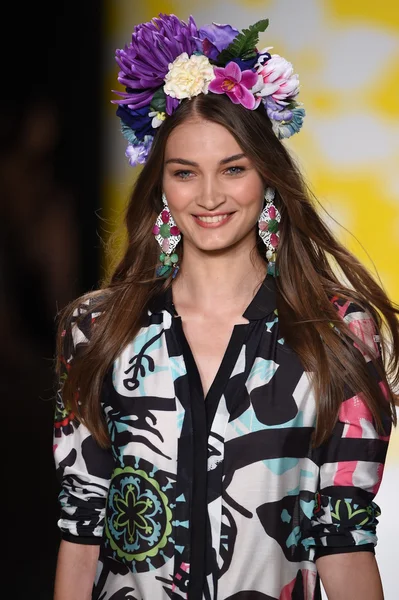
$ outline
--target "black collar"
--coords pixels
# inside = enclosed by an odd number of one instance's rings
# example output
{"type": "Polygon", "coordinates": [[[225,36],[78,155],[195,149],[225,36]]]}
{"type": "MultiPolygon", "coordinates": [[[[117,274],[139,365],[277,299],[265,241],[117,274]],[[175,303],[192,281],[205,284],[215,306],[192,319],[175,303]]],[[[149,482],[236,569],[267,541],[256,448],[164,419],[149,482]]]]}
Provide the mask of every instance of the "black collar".
{"type": "MultiPolygon", "coordinates": [[[[276,308],[276,285],[275,278],[268,274],[265,278],[262,284],[242,316],[250,321],[255,320],[260,320],[273,312],[276,308]]],[[[150,303],[148,308],[153,313],[160,313],[165,309],[173,315],[177,315],[173,302],[171,285],[170,287],[153,299],[150,303]]]]}
{"type": "Polygon", "coordinates": [[[271,275],[267,274],[262,284],[244,313],[243,317],[249,320],[258,320],[262,319],[274,311],[277,307],[276,296],[276,283],[275,278],[271,275]]]}

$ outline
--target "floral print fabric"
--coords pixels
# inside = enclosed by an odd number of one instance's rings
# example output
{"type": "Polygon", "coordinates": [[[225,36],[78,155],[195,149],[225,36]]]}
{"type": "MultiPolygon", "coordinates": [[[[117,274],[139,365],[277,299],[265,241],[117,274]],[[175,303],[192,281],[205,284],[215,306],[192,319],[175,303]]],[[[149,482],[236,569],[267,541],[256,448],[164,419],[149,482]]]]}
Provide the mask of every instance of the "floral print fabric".
{"type": "MultiPolygon", "coordinates": [[[[249,324],[235,325],[226,353],[207,396],[203,397],[200,377],[169,292],[150,307],[145,325],[122,351],[104,380],[101,401],[111,440],[110,451],[99,448],[84,425],[78,423],[62,404],[62,388],[58,397],[54,440],[56,465],[61,484],[59,526],[63,538],[71,542],[101,545],[93,598],[100,600],[134,599],[155,600],[188,598],[192,600],[318,600],[322,597],[314,558],[331,553],[374,549],[379,510],[374,501],[381,480],[388,443],[389,425],[385,436],[378,436],[360,390],[347,390],[331,439],[320,448],[312,449],[311,436],[315,426],[316,408],[309,374],[305,372],[298,358],[280,336],[273,277],[268,276],[244,314],[249,324]]],[[[96,316],[94,300],[81,306],[64,335],[64,377],[81,345],[89,343],[96,316]]],[[[332,299],[338,312],[377,357],[379,346],[370,316],[353,303],[332,299]]],[[[368,354],[363,355],[372,378],[378,375],[368,354]]]]}

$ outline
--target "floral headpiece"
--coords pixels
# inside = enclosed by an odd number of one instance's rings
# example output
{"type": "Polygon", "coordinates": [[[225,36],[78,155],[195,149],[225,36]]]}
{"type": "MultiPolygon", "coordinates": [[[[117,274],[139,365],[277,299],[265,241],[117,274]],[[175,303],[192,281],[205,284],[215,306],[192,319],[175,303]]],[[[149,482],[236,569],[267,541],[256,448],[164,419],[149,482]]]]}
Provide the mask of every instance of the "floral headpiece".
{"type": "Polygon", "coordinates": [[[116,51],[116,61],[120,68],[117,81],[125,86],[126,92],[114,91],[123,99],[111,101],[118,105],[117,114],[122,123],[122,132],[129,144],[126,151],[131,166],[145,163],[158,127],[176,110],[183,99],[194,97],[202,93],[226,94],[233,103],[242,105],[249,110],[255,110],[262,101],[272,124],[274,132],[279,139],[288,138],[302,128],[305,111],[296,100],[299,90],[299,80],[290,63],[277,54],[270,54],[271,46],[260,51],[256,48],[260,33],[265,31],[269,23],[267,19],[259,21],[240,32],[232,26],[213,23],[198,29],[191,15],[187,24],[174,15],[161,14],[149,22],[135,26],[130,45],[116,51]]]}

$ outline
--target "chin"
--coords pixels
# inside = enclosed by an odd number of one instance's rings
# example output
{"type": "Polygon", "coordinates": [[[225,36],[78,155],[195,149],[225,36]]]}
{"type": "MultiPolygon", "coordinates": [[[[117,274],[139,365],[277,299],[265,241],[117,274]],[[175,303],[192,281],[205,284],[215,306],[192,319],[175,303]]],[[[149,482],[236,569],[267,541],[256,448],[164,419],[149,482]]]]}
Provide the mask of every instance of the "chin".
{"type": "MultiPolygon", "coordinates": [[[[253,243],[256,244],[256,234],[255,227],[243,232],[242,229],[235,227],[232,228],[226,227],[226,229],[222,228],[218,230],[210,230],[205,229],[201,232],[195,231],[186,234],[186,242],[197,250],[204,252],[210,252],[218,253],[232,249],[240,245],[247,246],[251,243],[253,237],[253,243]]],[[[183,232],[183,238],[185,235],[183,232]]]]}
{"type": "Polygon", "coordinates": [[[215,253],[220,253],[224,251],[227,251],[235,246],[240,240],[230,238],[230,239],[209,240],[205,242],[203,240],[199,241],[192,241],[192,243],[196,249],[204,252],[215,253]]]}

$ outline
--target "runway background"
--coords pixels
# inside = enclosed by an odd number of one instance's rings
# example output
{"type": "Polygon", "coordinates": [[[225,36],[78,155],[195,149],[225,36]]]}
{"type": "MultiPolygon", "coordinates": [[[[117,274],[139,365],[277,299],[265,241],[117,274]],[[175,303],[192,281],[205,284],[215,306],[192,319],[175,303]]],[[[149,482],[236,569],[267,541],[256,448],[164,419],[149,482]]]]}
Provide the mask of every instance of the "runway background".
{"type": "MultiPolygon", "coordinates": [[[[213,21],[232,24],[239,29],[267,16],[270,20],[269,30],[261,35],[261,46],[272,45],[274,51],[292,62],[302,84],[300,99],[308,112],[302,132],[286,142],[323,206],[344,228],[329,220],[340,239],[380,278],[390,297],[399,302],[398,252],[399,247],[399,6],[392,0],[377,5],[369,0],[201,0],[148,0],[141,2],[134,0],[61,0],[33,6],[9,5],[3,40],[3,91],[0,101],[0,191],[2,236],[0,246],[0,328],[2,332],[0,386],[5,415],[6,465],[3,489],[7,498],[5,517],[7,566],[3,588],[14,599],[51,600],[56,555],[59,539],[56,526],[58,486],[55,477],[51,449],[55,320],[57,311],[81,293],[96,287],[111,263],[104,253],[104,244],[120,223],[120,216],[137,174],[124,157],[125,142],[120,132],[111,90],[118,88],[114,51],[128,42],[134,25],[163,12],[173,12],[183,19],[193,13],[198,26],[213,21]]],[[[377,555],[387,600],[397,600],[396,540],[399,536],[397,509],[399,470],[399,431],[393,432],[383,482],[376,500],[382,508],[377,555]]]]}

